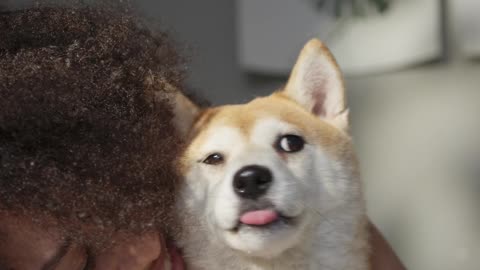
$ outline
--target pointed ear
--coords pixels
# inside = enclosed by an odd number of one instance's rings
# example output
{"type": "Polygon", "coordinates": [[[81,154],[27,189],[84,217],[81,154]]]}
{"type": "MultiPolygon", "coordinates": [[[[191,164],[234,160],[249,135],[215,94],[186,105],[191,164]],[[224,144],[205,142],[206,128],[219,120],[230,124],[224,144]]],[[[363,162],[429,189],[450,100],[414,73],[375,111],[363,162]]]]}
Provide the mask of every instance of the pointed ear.
{"type": "Polygon", "coordinates": [[[172,121],[174,126],[179,133],[183,137],[187,137],[197,117],[200,113],[201,109],[196,105],[178,89],[167,82],[163,80],[160,80],[162,91],[156,92],[155,95],[157,102],[167,102],[171,105],[172,111],[174,115],[172,121]]]}
{"type": "Polygon", "coordinates": [[[311,39],[304,47],[293,69],[287,84],[284,90],[284,94],[298,103],[315,115],[327,121],[343,130],[348,130],[348,111],[345,104],[345,92],[343,80],[341,72],[333,56],[323,43],[317,39],[311,39]]]}
{"type": "Polygon", "coordinates": [[[193,126],[195,120],[200,113],[200,108],[196,105],[187,97],[181,93],[182,92],[177,91],[172,99],[173,110],[174,114],[173,122],[175,126],[179,132],[183,137],[186,137],[193,126]]]}

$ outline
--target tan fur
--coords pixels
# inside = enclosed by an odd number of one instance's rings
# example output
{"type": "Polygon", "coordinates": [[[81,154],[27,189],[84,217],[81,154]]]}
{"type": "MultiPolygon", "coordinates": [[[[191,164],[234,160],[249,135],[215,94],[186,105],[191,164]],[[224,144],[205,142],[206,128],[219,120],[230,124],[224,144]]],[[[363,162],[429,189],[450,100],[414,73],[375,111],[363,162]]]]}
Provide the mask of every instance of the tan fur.
{"type": "Polygon", "coordinates": [[[316,141],[327,149],[333,155],[338,158],[345,157],[345,148],[349,148],[350,140],[349,136],[327,122],[321,120],[304,110],[300,109],[300,106],[282,92],[277,92],[270,96],[262,98],[258,98],[249,103],[242,105],[230,105],[218,107],[204,111],[195,126],[195,137],[185,156],[194,156],[193,152],[205,141],[205,137],[209,130],[221,125],[230,126],[238,128],[246,135],[250,132],[251,128],[255,121],[262,117],[275,116],[279,117],[290,123],[302,128],[306,133],[307,139],[311,139],[316,141]]]}
{"type": "MultiPolygon", "coordinates": [[[[366,218],[358,167],[348,129],[348,116],[344,98],[343,82],[337,64],[326,47],[319,40],[312,40],[304,48],[285,88],[267,97],[259,98],[243,105],[230,105],[206,109],[202,112],[192,111],[196,119],[189,132],[190,143],[181,158],[181,170],[187,181],[179,207],[180,216],[183,221],[184,233],[179,236],[179,244],[184,247],[189,269],[234,269],[267,269],[364,270],[368,269],[368,257],[369,249],[367,241],[366,218]],[[261,251],[257,254],[239,250],[226,244],[221,228],[211,222],[213,213],[220,202],[213,202],[231,194],[223,190],[213,195],[211,191],[221,185],[228,187],[229,175],[243,164],[243,159],[250,159],[246,163],[257,162],[263,166],[270,166],[280,182],[285,173],[295,178],[307,177],[299,180],[313,186],[305,188],[315,190],[320,184],[322,191],[313,198],[289,195],[293,190],[279,188],[276,195],[295,200],[313,200],[306,205],[307,222],[297,229],[302,233],[294,237],[290,248],[271,253],[261,251]],[[307,143],[304,156],[283,153],[280,158],[272,149],[274,141],[267,139],[276,137],[276,127],[289,133],[299,133],[307,143]],[[213,150],[225,154],[225,164],[213,166],[202,164],[202,160],[213,151],[205,146],[212,145],[213,150]],[[313,171],[307,174],[297,171],[307,164],[313,164],[305,169],[313,171]],[[265,139],[257,133],[266,128],[265,139]],[[310,213],[312,208],[317,209],[318,213],[310,213]],[[321,176],[318,180],[312,177],[317,174],[321,176]],[[220,132],[224,137],[215,138],[220,132]],[[327,71],[316,70],[319,66],[327,71]],[[270,124],[271,128],[261,127],[270,124]]],[[[230,216],[235,209],[223,209],[220,204],[221,213],[230,216]]],[[[256,233],[247,233],[246,237],[256,241],[256,233]]],[[[237,207],[230,199],[224,207],[237,207]]],[[[227,238],[237,236],[227,233],[227,238]]],[[[257,235],[261,242],[263,236],[257,235]]],[[[281,200],[281,204],[290,202],[281,200]]]]}

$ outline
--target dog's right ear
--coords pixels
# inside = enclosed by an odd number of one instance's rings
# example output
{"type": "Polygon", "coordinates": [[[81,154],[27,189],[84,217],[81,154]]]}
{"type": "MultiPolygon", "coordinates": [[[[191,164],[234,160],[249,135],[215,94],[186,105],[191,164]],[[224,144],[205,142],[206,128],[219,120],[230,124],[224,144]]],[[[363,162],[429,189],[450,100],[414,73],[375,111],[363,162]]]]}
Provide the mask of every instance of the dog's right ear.
{"type": "Polygon", "coordinates": [[[195,120],[200,113],[200,108],[195,104],[187,97],[179,91],[175,91],[172,95],[171,102],[174,114],[173,123],[178,132],[184,137],[188,137],[187,136],[190,130],[193,126],[195,120]]]}
{"type": "MultiPolygon", "coordinates": [[[[158,102],[168,102],[171,108],[173,115],[172,124],[173,122],[174,127],[181,137],[187,138],[188,134],[192,128],[196,119],[201,112],[201,108],[194,103],[177,88],[164,80],[160,79],[160,82],[158,82],[157,87],[163,91],[154,91],[155,100],[158,102]]],[[[147,86],[154,84],[154,79],[151,78],[147,78],[146,81],[147,86]]]]}

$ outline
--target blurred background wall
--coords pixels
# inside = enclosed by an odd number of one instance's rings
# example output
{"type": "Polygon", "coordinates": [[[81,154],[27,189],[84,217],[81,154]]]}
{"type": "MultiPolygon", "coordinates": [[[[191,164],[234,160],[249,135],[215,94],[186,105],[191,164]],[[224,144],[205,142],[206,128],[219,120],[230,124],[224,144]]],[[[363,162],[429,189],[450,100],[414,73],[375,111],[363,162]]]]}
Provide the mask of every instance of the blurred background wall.
{"type": "MultiPolygon", "coordinates": [[[[365,182],[369,215],[390,241],[409,270],[480,270],[480,62],[462,52],[458,36],[472,36],[452,21],[460,1],[440,1],[436,11],[441,19],[437,21],[438,41],[442,50],[439,57],[419,64],[362,75],[349,75],[346,79],[354,136],[365,182]]],[[[285,82],[287,74],[260,72],[253,72],[242,66],[239,51],[242,42],[239,38],[238,2],[217,0],[191,1],[182,0],[172,1],[141,0],[148,15],[157,17],[174,30],[178,39],[191,47],[192,59],[190,83],[215,104],[244,102],[256,96],[268,94],[285,82]]],[[[466,6],[470,18],[463,16],[463,23],[471,28],[480,27],[480,22],[474,18],[480,15],[480,8],[473,9],[466,6]]],[[[272,13],[273,9],[261,10],[267,17],[280,15],[272,13]]],[[[299,45],[312,36],[306,30],[299,45]]],[[[290,56],[291,64],[297,56],[290,56]]],[[[289,39],[289,33],[285,33],[285,39],[289,39]]],[[[389,31],[395,33],[395,27],[389,31]]],[[[264,38],[269,38],[266,31],[264,38]]],[[[386,38],[379,35],[378,39],[386,38]]]]}
{"type": "MultiPolygon", "coordinates": [[[[409,270],[480,270],[480,61],[474,45],[480,38],[479,6],[476,0],[439,1],[437,28],[441,51],[437,58],[364,74],[350,74],[346,76],[348,98],[351,109],[352,131],[360,160],[365,183],[369,216],[390,241],[409,270]]],[[[265,70],[257,72],[245,68],[240,57],[239,23],[249,23],[238,19],[239,1],[211,0],[194,1],[180,0],[137,0],[140,6],[148,17],[160,20],[165,28],[173,32],[178,41],[191,58],[189,84],[214,104],[237,103],[246,101],[256,96],[268,94],[286,81],[287,74],[265,70]]],[[[276,15],[273,8],[259,11],[264,13],[266,18],[276,15]]],[[[311,37],[311,32],[305,30],[302,40],[296,40],[301,44],[311,37]]],[[[29,1],[17,0],[10,3],[17,7],[29,1]]],[[[289,56],[287,60],[293,64],[295,56],[289,56]]],[[[381,39],[386,37],[380,32],[376,38],[381,39]]],[[[416,45],[431,46],[417,41],[416,45]]],[[[389,30],[396,34],[394,27],[389,30]]],[[[265,32],[265,40],[270,36],[265,32]]],[[[290,33],[285,33],[286,41],[290,33]]],[[[409,38],[408,32],[402,34],[409,38]]],[[[299,51],[300,47],[291,50],[299,51]]]]}

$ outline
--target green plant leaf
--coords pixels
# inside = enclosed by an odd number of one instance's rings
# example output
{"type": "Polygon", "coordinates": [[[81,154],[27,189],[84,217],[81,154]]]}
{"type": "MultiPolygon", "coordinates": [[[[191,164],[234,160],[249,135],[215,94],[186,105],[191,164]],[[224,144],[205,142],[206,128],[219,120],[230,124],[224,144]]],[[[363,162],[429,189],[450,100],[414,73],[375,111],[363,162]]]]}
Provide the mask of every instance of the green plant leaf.
{"type": "Polygon", "coordinates": [[[386,12],[389,8],[392,0],[313,0],[317,9],[332,8],[333,15],[337,17],[345,16],[345,9],[351,10],[351,13],[346,15],[357,16],[366,16],[367,14],[366,5],[373,5],[378,12],[382,13],[386,12]]]}

